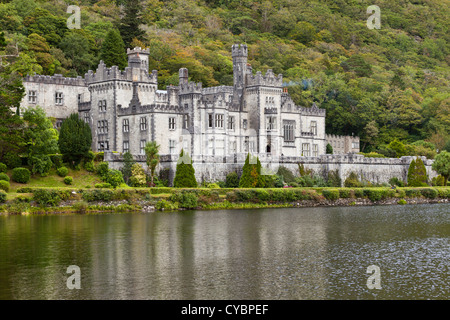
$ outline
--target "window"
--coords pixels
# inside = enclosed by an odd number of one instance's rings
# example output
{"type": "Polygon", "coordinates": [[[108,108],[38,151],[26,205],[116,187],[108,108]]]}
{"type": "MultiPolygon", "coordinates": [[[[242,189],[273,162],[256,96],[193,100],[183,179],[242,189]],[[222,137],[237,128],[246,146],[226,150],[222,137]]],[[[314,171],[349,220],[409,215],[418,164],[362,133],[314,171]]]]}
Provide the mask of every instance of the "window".
{"type": "Polygon", "coordinates": [[[352,149],[359,149],[359,143],[357,142],[352,142],[352,149]]]}
{"type": "Polygon", "coordinates": [[[98,134],[104,134],[108,133],[108,121],[106,120],[102,120],[98,121],[98,127],[97,125],[98,130],[98,134]]]}
{"type": "Polygon", "coordinates": [[[175,117],[169,117],[169,130],[175,130],[176,128],[176,126],[175,117]]]}
{"type": "Polygon", "coordinates": [[[189,116],[188,114],[184,114],[183,117],[183,129],[188,129],[189,127],[189,116]]]}
{"type": "Polygon", "coordinates": [[[55,104],[59,105],[63,104],[63,93],[61,92],[56,92],[55,95],[55,104]]]}
{"type": "Polygon", "coordinates": [[[224,119],[224,115],[222,114],[216,114],[215,117],[215,127],[218,128],[223,128],[224,119]]]}
{"type": "Polygon", "coordinates": [[[82,94],[78,94],[78,103],[81,103],[82,101],[82,94]]]}
{"type": "Polygon", "coordinates": [[[175,151],[176,145],[176,141],[174,140],[169,140],[169,153],[171,154],[175,154],[176,150],[175,151]]]}
{"type": "Polygon", "coordinates": [[[236,150],[237,146],[236,141],[230,141],[229,144],[230,153],[235,153],[238,151],[236,150]]]}
{"type": "Polygon", "coordinates": [[[294,140],[294,130],[295,122],[293,121],[285,121],[287,120],[283,121],[283,131],[284,141],[287,142],[293,142],[294,140]]]}
{"type": "Polygon", "coordinates": [[[235,130],[235,118],[234,116],[230,116],[228,122],[228,129],[231,130],[235,130]]]}
{"type": "Polygon", "coordinates": [[[302,146],[302,156],[309,157],[310,155],[310,144],[308,143],[303,143],[302,146]]]}
{"type": "Polygon", "coordinates": [[[141,117],[140,120],[140,130],[143,131],[147,130],[147,118],[145,117],[141,117]]]}
{"type": "Polygon", "coordinates": [[[208,114],[208,128],[213,128],[213,114],[208,114]]]}
{"type": "Polygon", "coordinates": [[[98,102],[99,110],[99,112],[106,112],[106,100],[102,100],[98,102]]]}
{"type": "Polygon", "coordinates": [[[145,150],[146,140],[140,140],[140,153],[141,155],[145,155],[145,150]]]}
{"type": "Polygon", "coordinates": [[[89,123],[90,118],[89,113],[90,112],[84,112],[84,119],[85,123],[89,123]]]}
{"type": "Polygon", "coordinates": [[[249,152],[249,138],[247,135],[244,139],[244,152],[247,153],[249,152]]]}
{"type": "Polygon", "coordinates": [[[122,124],[124,134],[125,133],[129,132],[129,119],[123,119],[122,124]]]}
{"type": "Polygon", "coordinates": [[[28,101],[29,103],[33,103],[33,104],[37,103],[37,92],[34,90],[30,90],[28,93],[28,101]]]}
{"type": "Polygon", "coordinates": [[[244,119],[243,122],[243,129],[247,129],[248,124],[248,120],[246,119],[244,119]]]}
{"type": "Polygon", "coordinates": [[[311,121],[311,132],[314,134],[312,135],[317,135],[317,122],[315,121],[311,121]]]}
{"type": "Polygon", "coordinates": [[[318,149],[319,151],[318,146],[318,144],[313,144],[313,155],[314,157],[318,157],[319,153],[318,155],[318,149]]]}
{"type": "Polygon", "coordinates": [[[124,141],[123,144],[123,153],[129,152],[129,141],[124,141]]]}
{"type": "Polygon", "coordinates": [[[267,118],[266,127],[268,131],[275,130],[276,128],[276,117],[270,116],[268,117],[267,118]]]}
{"type": "Polygon", "coordinates": [[[109,150],[109,142],[107,141],[98,141],[98,151],[102,151],[109,150]]]}

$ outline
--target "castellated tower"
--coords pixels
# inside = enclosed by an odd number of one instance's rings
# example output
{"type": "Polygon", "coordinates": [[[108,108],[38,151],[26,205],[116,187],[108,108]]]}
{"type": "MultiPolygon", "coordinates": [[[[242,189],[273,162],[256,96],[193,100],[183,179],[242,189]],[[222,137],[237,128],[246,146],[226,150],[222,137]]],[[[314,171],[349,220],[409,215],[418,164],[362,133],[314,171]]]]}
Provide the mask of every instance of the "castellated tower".
{"type": "Polygon", "coordinates": [[[137,47],[133,49],[127,49],[128,61],[128,66],[132,68],[140,68],[145,70],[148,71],[148,67],[149,55],[150,52],[149,49],[143,49],[139,47],[137,47]]]}
{"type": "Polygon", "coordinates": [[[234,84],[233,105],[240,108],[242,104],[242,100],[243,90],[246,84],[247,64],[248,50],[247,45],[243,44],[236,44],[232,46],[233,71],[234,84]]]}

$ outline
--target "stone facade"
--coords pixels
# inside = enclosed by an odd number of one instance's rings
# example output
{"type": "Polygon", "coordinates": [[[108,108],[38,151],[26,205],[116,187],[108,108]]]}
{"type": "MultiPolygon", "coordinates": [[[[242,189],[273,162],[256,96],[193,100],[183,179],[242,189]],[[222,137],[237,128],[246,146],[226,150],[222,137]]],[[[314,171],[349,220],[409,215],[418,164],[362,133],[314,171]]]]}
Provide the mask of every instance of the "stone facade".
{"type": "Polygon", "coordinates": [[[330,144],[333,149],[333,154],[338,154],[359,153],[360,151],[360,141],[359,137],[355,136],[342,136],[338,135],[326,134],[325,136],[326,144],[330,144]]]}

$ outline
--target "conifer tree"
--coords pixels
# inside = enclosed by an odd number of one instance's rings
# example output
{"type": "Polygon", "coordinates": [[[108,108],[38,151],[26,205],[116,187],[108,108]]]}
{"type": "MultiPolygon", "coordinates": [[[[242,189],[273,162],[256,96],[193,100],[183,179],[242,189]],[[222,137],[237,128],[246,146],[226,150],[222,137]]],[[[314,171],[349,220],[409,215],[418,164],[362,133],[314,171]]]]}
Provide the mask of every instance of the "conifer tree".
{"type": "Polygon", "coordinates": [[[144,33],[145,32],[138,27],[142,24],[141,12],[142,10],[142,6],[139,0],[126,0],[124,4],[125,12],[124,16],[120,22],[119,30],[123,40],[127,48],[130,47],[133,40],[134,39],[142,40],[144,33]]]}
{"type": "Polygon", "coordinates": [[[90,126],[85,122],[79,118],[78,114],[74,113],[62,122],[59,137],[58,144],[61,154],[63,154],[65,161],[69,162],[73,167],[80,163],[82,159],[86,156],[91,147],[92,137],[90,126]]]}
{"type": "Polygon", "coordinates": [[[127,55],[125,49],[125,45],[123,40],[118,30],[112,28],[108,33],[105,39],[102,44],[100,52],[100,59],[103,60],[107,67],[118,66],[122,71],[127,65],[127,55]]]}
{"type": "Polygon", "coordinates": [[[416,187],[427,186],[427,176],[426,169],[423,162],[419,157],[415,160],[413,159],[409,166],[407,180],[408,187],[416,187]]]}
{"type": "Polygon", "coordinates": [[[154,179],[156,168],[159,163],[160,159],[159,152],[160,145],[157,144],[156,141],[151,141],[146,144],[145,147],[146,161],[148,168],[148,169],[150,171],[151,187],[155,186],[154,185],[154,179]]]}
{"type": "Polygon", "coordinates": [[[192,165],[192,160],[187,153],[185,155],[182,148],[180,155],[180,157],[177,163],[176,172],[174,180],[174,184],[173,184],[175,188],[193,188],[197,187],[197,182],[195,176],[195,171],[192,165]]]}
{"type": "Polygon", "coordinates": [[[248,154],[243,167],[243,172],[239,181],[239,188],[262,188],[265,184],[265,180],[263,175],[261,175],[261,164],[259,158],[256,157],[256,163],[254,163],[254,157],[248,154]],[[250,163],[250,157],[252,157],[252,163],[250,163]]]}

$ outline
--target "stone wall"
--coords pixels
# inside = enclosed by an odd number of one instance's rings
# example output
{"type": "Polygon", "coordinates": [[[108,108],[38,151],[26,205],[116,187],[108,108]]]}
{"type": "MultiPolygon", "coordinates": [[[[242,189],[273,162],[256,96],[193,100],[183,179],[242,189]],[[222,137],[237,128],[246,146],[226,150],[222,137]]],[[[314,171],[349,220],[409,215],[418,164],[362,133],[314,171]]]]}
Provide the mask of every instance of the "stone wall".
{"type": "MultiPolygon", "coordinates": [[[[415,157],[408,156],[399,158],[367,158],[361,155],[352,154],[336,155],[322,155],[318,157],[279,157],[275,158],[262,154],[259,158],[263,167],[276,172],[279,166],[283,166],[289,169],[297,176],[299,175],[298,167],[299,163],[303,163],[305,169],[311,169],[317,174],[326,176],[329,171],[338,170],[343,183],[353,170],[357,173],[360,179],[363,178],[373,183],[387,183],[391,178],[396,177],[406,182],[408,169],[410,163],[415,157]]],[[[222,157],[206,156],[193,157],[193,164],[198,182],[207,181],[207,182],[224,181],[226,176],[230,172],[234,171],[241,175],[246,156],[244,153],[239,153],[234,155],[222,157]]],[[[176,169],[176,163],[179,157],[178,155],[162,155],[160,164],[158,170],[169,169],[169,181],[173,181],[176,169]]],[[[109,152],[105,154],[105,161],[109,162],[111,168],[118,169],[122,167],[123,155],[109,152]]],[[[434,161],[421,157],[425,165],[429,179],[438,175],[431,167],[434,161]]],[[[146,169],[145,156],[135,156],[136,160],[146,169]]]]}

